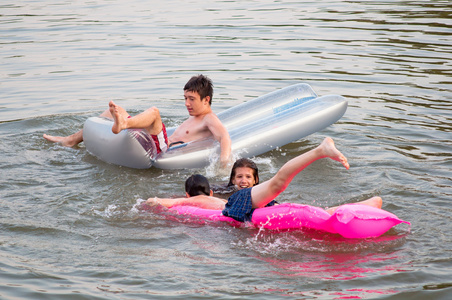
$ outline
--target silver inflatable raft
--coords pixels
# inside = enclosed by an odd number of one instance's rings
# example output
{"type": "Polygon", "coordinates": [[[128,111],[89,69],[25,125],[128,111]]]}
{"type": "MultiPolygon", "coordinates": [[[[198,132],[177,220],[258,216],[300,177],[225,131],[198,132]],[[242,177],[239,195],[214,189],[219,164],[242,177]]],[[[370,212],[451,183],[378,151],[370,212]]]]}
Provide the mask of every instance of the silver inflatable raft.
{"type": "MultiPolygon", "coordinates": [[[[344,97],[337,95],[328,95],[319,97],[308,84],[301,83],[287,87],[238,105],[222,112],[217,115],[229,132],[232,143],[232,154],[239,157],[253,157],[300,139],[323,129],[339,120],[344,115],[348,104],[344,97]]],[[[153,167],[165,169],[200,168],[208,165],[220,155],[219,143],[212,139],[199,140],[174,146],[162,154],[156,155],[152,140],[147,133],[141,130],[125,130],[118,134],[113,134],[111,130],[113,121],[97,117],[88,118],[84,125],[83,135],[86,148],[93,155],[106,162],[123,166],[142,169],[153,167]]],[[[171,135],[175,128],[167,128],[167,134],[171,135]]]]}

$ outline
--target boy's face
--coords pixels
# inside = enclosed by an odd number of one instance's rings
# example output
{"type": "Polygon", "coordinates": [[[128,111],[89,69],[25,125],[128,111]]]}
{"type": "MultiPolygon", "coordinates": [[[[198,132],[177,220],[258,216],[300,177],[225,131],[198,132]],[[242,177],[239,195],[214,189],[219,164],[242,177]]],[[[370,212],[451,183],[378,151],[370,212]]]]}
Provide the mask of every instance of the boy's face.
{"type": "Polygon", "coordinates": [[[186,107],[190,116],[196,116],[202,114],[206,109],[210,108],[209,101],[209,96],[206,97],[202,99],[201,98],[198,92],[195,92],[186,90],[184,91],[185,105],[186,107]]]}

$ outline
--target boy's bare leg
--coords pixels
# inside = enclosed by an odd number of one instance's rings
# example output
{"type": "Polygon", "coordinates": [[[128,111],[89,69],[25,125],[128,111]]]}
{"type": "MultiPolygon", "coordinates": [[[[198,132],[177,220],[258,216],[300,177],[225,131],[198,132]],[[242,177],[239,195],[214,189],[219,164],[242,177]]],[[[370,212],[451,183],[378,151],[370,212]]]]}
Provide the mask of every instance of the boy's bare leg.
{"type": "Polygon", "coordinates": [[[108,109],[106,109],[103,113],[98,116],[106,118],[113,120],[113,117],[110,112],[110,111],[109,107],[108,109]]]}
{"type": "MultiPolygon", "coordinates": [[[[43,136],[45,139],[52,142],[61,144],[62,146],[69,147],[73,147],[77,145],[83,141],[83,130],[79,130],[79,131],[71,135],[67,136],[53,136],[45,134],[43,136]]],[[[108,118],[113,119],[113,118],[109,110],[106,110],[99,116],[108,118]]]]}
{"type": "Polygon", "coordinates": [[[328,157],[329,158],[341,162],[346,169],[349,169],[349,165],[345,156],[335,147],[334,142],[331,138],[327,137],[318,147],[296,157],[292,159],[281,167],[277,174],[269,180],[252,188],[251,195],[253,208],[258,208],[263,207],[285,190],[295,176],[316,160],[328,157]]]}
{"type": "MultiPolygon", "coordinates": [[[[114,119],[114,124],[111,130],[115,133],[118,133],[122,130],[128,128],[145,128],[150,134],[157,135],[162,131],[163,127],[158,109],[153,107],[134,117],[128,118],[129,114],[121,107],[117,105],[112,100],[109,104],[109,108],[99,116],[114,119]]],[[[42,136],[47,140],[68,147],[74,147],[83,141],[83,130],[81,130],[69,136],[53,136],[45,134],[42,136]]]]}
{"type": "Polygon", "coordinates": [[[81,130],[71,135],[62,137],[63,136],[53,136],[45,134],[43,134],[43,137],[47,140],[52,142],[61,144],[62,146],[69,147],[73,147],[77,145],[81,142],[83,141],[83,131],[81,130]]]}
{"type": "MultiPolygon", "coordinates": [[[[382,206],[382,198],[377,196],[355,203],[356,204],[366,205],[369,206],[379,208],[383,207],[382,206]]],[[[340,206],[337,206],[333,207],[326,209],[327,212],[332,215],[340,206]]]]}
{"type": "Polygon", "coordinates": [[[109,106],[109,110],[113,118],[114,122],[112,128],[112,132],[116,134],[120,132],[125,129],[131,128],[138,129],[146,129],[150,134],[155,135],[159,134],[163,128],[161,119],[160,114],[157,108],[153,107],[148,109],[141,113],[135,116],[131,117],[129,115],[121,106],[117,105],[112,101],[110,101],[109,106]]]}

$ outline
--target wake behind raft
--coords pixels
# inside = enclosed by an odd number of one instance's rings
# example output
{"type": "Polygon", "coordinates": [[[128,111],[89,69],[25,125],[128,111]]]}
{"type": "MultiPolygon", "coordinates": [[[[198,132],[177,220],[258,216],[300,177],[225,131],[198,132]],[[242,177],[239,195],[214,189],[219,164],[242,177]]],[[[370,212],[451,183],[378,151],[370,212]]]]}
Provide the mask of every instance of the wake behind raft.
{"type": "MultiPolygon", "coordinates": [[[[168,209],[169,216],[176,215],[180,220],[197,223],[202,223],[207,221],[214,222],[223,222],[235,227],[242,227],[246,225],[250,225],[255,227],[273,230],[295,230],[304,228],[318,230],[341,235],[346,238],[368,238],[379,237],[396,225],[403,223],[411,225],[409,222],[399,219],[396,215],[381,209],[365,205],[357,204],[346,204],[341,206],[331,215],[322,208],[312,206],[293,203],[282,203],[284,204],[261,208],[254,210],[250,223],[243,223],[223,215],[221,210],[216,210],[206,209],[190,206],[175,206],[168,209]]],[[[151,209],[145,203],[140,206],[144,210],[151,209]]]]}
{"type": "MultiPolygon", "coordinates": [[[[217,115],[230,134],[232,154],[242,157],[253,157],[293,142],[325,128],[339,120],[346,111],[348,102],[340,95],[328,95],[319,97],[308,84],[300,83],[279,90],[238,105],[222,112],[217,115]]],[[[84,123],[83,136],[86,149],[92,154],[105,162],[128,167],[142,169],[153,167],[165,169],[201,168],[210,164],[209,159],[215,155],[219,155],[220,148],[218,142],[213,139],[198,140],[174,146],[164,153],[156,154],[155,145],[151,137],[143,130],[130,129],[124,130],[118,134],[113,134],[111,130],[113,124],[111,120],[98,117],[91,117],[84,123]]],[[[175,128],[167,128],[168,137],[174,132],[175,128]]]]}

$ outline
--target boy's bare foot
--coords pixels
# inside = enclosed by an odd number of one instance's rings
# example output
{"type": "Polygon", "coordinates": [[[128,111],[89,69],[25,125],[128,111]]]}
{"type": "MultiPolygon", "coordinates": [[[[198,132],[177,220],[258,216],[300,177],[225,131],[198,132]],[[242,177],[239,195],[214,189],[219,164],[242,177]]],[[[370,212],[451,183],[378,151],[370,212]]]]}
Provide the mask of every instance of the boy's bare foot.
{"type": "Polygon", "coordinates": [[[109,110],[114,119],[114,123],[112,127],[112,132],[116,134],[127,128],[127,119],[128,115],[126,111],[121,107],[117,105],[112,101],[110,101],[109,104],[109,110]]]}
{"type": "Polygon", "coordinates": [[[323,141],[319,146],[320,150],[321,149],[325,156],[337,161],[341,162],[347,170],[349,169],[349,165],[347,161],[347,159],[335,146],[334,142],[330,137],[326,137],[323,141]]]}
{"type": "Polygon", "coordinates": [[[49,135],[45,134],[43,134],[43,138],[49,141],[54,143],[58,143],[62,145],[62,146],[69,147],[73,147],[73,145],[70,145],[67,140],[68,140],[68,137],[54,136],[49,135]]]}
{"type": "Polygon", "coordinates": [[[63,136],[53,136],[45,134],[43,134],[43,138],[51,142],[58,143],[66,147],[73,147],[77,145],[81,142],[83,141],[83,135],[82,131],[80,131],[76,133],[69,136],[61,137],[63,136]]]}

